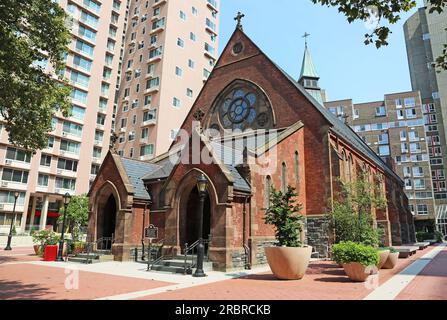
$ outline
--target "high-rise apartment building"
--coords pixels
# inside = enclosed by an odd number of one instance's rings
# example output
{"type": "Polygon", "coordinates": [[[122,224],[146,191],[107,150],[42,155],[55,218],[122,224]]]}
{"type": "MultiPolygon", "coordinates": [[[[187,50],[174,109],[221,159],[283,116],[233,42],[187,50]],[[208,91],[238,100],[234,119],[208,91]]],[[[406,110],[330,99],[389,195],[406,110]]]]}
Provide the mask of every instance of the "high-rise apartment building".
{"type": "Polygon", "coordinates": [[[438,230],[447,236],[447,187],[446,180],[447,148],[446,144],[447,138],[446,134],[447,122],[447,71],[437,72],[434,63],[437,57],[441,55],[445,44],[447,44],[447,10],[440,14],[436,12],[429,13],[429,8],[423,6],[404,23],[404,31],[411,79],[412,89],[420,91],[423,103],[426,107],[425,121],[428,141],[432,143],[429,148],[432,171],[432,180],[436,205],[436,221],[438,230]]]}
{"type": "Polygon", "coordinates": [[[385,95],[384,101],[355,104],[350,100],[333,101],[325,103],[326,107],[343,121],[347,122],[356,133],[379,155],[389,164],[405,183],[405,191],[409,201],[410,208],[414,216],[416,229],[423,230],[435,220],[435,205],[432,181],[432,168],[430,162],[430,154],[435,147],[434,142],[426,130],[424,119],[429,114],[431,106],[423,103],[418,91],[389,94],[385,95]]]}
{"type": "Polygon", "coordinates": [[[131,0],[125,43],[125,47],[116,120],[116,129],[117,139],[115,147],[119,154],[125,157],[147,160],[168,150],[196,97],[202,88],[217,59],[218,53],[218,3],[214,0],[131,0]]]}
{"type": "MultiPolygon", "coordinates": [[[[0,231],[9,230],[9,224],[14,218],[12,214],[15,192],[19,192],[16,209],[15,223],[17,232],[22,232],[34,226],[42,228],[49,224],[55,225],[58,216],[63,193],[82,194],[88,192],[90,183],[95,175],[103,158],[109,149],[110,136],[115,93],[120,62],[120,52],[126,15],[126,2],[119,0],[58,0],[59,4],[65,9],[69,16],[67,23],[71,27],[72,38],[66,60],[65,78],[69,81],[72,88],[71,100],[72,114],[69,118],[65,118],[58,112],[53,119],[53,130],[49,136],[47,147],[33,155],[9,144],[7,134],[0,124],[0,231]]],[[[51,67],[44,62],[39,64],[51,73],[51,67]]]]}

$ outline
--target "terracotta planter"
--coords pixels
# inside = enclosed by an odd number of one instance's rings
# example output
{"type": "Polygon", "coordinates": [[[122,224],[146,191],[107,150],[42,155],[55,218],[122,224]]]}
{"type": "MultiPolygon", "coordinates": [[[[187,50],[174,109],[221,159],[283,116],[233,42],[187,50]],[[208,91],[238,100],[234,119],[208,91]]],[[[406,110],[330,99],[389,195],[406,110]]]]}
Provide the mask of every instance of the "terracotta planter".
{"type": "Polygon", "coordinates": [[[390,253],[387,260],[383,266],[381,267],[384,269],[393,269],[396,265],[398,260],[399,254],[399,252],[394,252],[396,253],[390,253]]]}
{"type": "Polygon", "coordinates": [[[377,268],[376,266],[372,266],[366,267],[359,263],[355,262],[352,262],[347,264],[343,264],[343,267],[345,272],[350,279],[357,282],[365,282],[369,276],[377,273],[377,268]]]}
{"type": "Polygon", "coordinates": [[[264,248],[268,263],[273,273],[278,279],[285,280],[296,280],[300,279],[304,276],[310,260],[312,251],[312,247],[308,246],[309,247],[268,247],[264,248]]]}
{"type": "Polygon", "coordinates": [[[34,246],[33,244],[33,248],[34,250],[36,255],[40,254],[39,253],[39,251],[40,245],[36,244],[34,246]]]}
{"type": "Polygon", "coordinates": [[[378,269],[381,269],[388,259],[389,255],[390,255],[390,251],[388,250],[382,250],[384,251],[379,251],[379,258],[378,269]]]}

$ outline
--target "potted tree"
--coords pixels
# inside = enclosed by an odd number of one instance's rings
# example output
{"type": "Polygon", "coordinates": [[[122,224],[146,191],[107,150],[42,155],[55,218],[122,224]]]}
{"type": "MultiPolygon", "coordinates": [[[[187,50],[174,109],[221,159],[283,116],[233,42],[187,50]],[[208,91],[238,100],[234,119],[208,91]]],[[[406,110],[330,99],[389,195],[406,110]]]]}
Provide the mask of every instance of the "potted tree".
{"type": "Polygon", "coordinates": [[[51,229],[45,241],[44,252],[44,261],[55,261],[57,257],[58,247],[58,243],[60,239],[60,236],[53,231],[51,229]]]}
{"type": "Polygon", "coordinates": [[[375,248],[361,244],[349,241],[336,244],[332,247],[334,260],[343,266],[345,272],[351,280],[359,282],[365,282],[370,275],[377,273],[377,265],[379,262],[379,254],[375,248]]]}
{"type": "Polygon", "coordinates": [[[379,258],[379,262],[377,266],[379,270],[380,269],[384,267],[383,266],[387,261],[389,257],[390,253],[390,250],[387,248],[379,248],[378,250],[379,258]]]}
{"type": "Polygon", "coordinates": [[[309,263],[312,251],[312,247],[308,246],[304,246],[301,240],[302,227],[304,218],[300,213],[303,205],[296,203],[295,199],[297,195],[293,187],[289,186],[286,192],[276,191],[274,187],[271,188],[270,199],[270,206],[266,209],[265,222],[275,226],[275,236],[277,240],[277,247],[266,247],[265,252],[269,266],[276,277],[283,280],[294,280],[301,279],[305,273],[309,263]]]}
{"type": "Polygon", "coordinates": [[[34,244],[33,247],[36,254],[37,255],[43,251],[46,241],[47,240],[49,236],[51,231],[46,229],[38,231],[36,230],[32,230],[31,233],[32,239],[34,244]]]}
{"type": "Polygon", "coordinates": [[[393,269],[396,265],[398,260],[399,254],[399,253],[395,248],[391,247],[387,248],[390,252],[388,257],[384,264],[382,266],[383,269],[393,269]]]}

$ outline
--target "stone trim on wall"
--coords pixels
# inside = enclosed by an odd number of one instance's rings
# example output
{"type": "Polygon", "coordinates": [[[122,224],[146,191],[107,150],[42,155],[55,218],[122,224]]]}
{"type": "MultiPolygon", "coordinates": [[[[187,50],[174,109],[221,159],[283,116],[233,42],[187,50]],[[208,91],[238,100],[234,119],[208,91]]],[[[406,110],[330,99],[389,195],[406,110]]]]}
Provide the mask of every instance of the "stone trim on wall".
{"type": "Polygon", "coordinates": [[[319,258],[327,258],[329,257],[330,233],[330,221],[329,217],[325,216],[306,216],[306,226],[307,244],[313,247],[315,251],[319,253],[319,258]]]}

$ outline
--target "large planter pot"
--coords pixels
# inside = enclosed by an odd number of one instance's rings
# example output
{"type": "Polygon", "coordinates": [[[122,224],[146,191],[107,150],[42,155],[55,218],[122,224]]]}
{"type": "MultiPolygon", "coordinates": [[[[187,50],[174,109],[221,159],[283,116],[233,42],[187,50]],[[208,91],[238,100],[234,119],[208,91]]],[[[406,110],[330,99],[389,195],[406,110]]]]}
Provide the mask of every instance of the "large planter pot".
{"type": "Polygon", "coordinates": [[[46,245],[44,249],[44,255],[43,257],[44,261],[56,261],[58,249],[58,245],[46,245]]]}
{"type": "Polygon", "coordinates": [[[296,280],[300,279],[304,276],[310,260],[312,251],[312,247],[308,246],[309,247],[266,247],[265,252],[268,263],[273,273],[278,279],[285,280],[296,280]]]}
{"type": "Polygon", "coordinates": [[[390,251],[388,250],[382,250],[384,251],[379,251],[379,258],[378,269],[381,269],[388,259],[389,255],[390,255],[390,251]]]}
{"type": "Polygon", "coordinates": [[[36,255],[40,254],[39,253],[39,251],[40,245],[36,244],[34,246],[33,244],[33,248],[34,250],[36,255]]]}
{"type": "Polygon", "coordinates": [[[399,252],[393,252],[395,253],[390,253],[387,260],[382,267],[384,269],[393,269],[396,265],[398,260],[399,254],[399,252]]]}
{"type": "Polygon", "coordinates": [[[378,273],[377,272],[377,267],[373,266],[366,267],[359,263],[355,262],[350,262],[352,263],[343,264],[343,267],[345,272],[350,279],[357,282],[365,282],[370,275],[378,273]]]}

